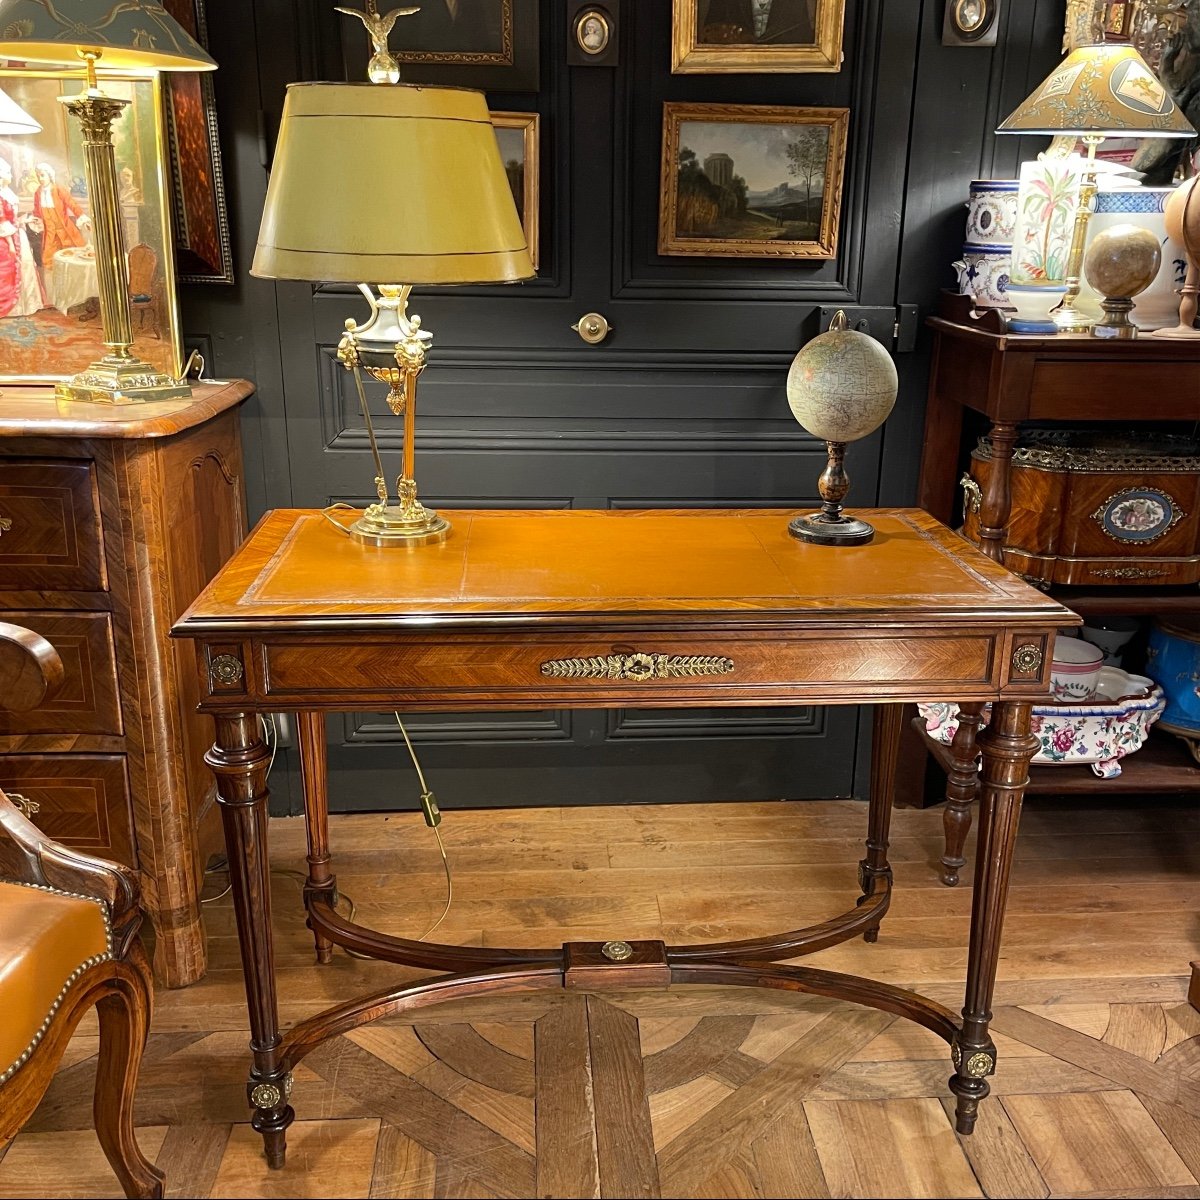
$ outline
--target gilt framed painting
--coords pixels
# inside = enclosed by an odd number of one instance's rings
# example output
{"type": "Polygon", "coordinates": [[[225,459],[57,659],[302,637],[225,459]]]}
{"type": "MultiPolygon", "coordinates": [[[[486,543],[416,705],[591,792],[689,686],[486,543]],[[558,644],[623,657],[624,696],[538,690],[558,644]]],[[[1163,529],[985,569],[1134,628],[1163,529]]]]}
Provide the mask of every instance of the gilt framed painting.
{"type": "MultiPolygon", "coordinates": [[[[420,4],[402,5],[390,34],[391,51],[400,67],[402,82],[461,86],[490,91],[536,93],[539,80],[538,34],[539,0],[420,0],[420,4]]],[[[347,80],[364,80],[371,47],[360,26],[352,30],[348,24],[342,31],[343,59],[347,80]]],[[[359,0],[349,7],[363,8],[363,0],[359,0]]]]}
{"type": "Polygon", "coordinates": [[[665,104],[658,253],[666,255],[809,259],[836,258],[849,118],[848,109],[678,103],[665,104]]]}
{"type": "MultiPolygon", "coordinates": [[[[165,83],[166,122],[170,157],[175,250],[179,279],[183,282],[234,284],[233,256],[212,74],[208,72],[171,72],[165,83]]],[[[198,41],[207,47],[205,0],[163,0],[164,8],[198,41]]]]}
{"type": "MultiPolygon", "coordinates": [[[[93,204],[85,178],[83,141],[79,123],[59,101],[59,96],[78,94],[85,85],[81,73],[0,69],[0,88],[42,127],[35,133],[0,135],[0,382],[53,382],[78,373],[105,354],[93,229],[93,204]]],[[[165,171],[165,129],[158,77],[104,76],[100,83],[106,95],[129,102],[111,127],[119,184],[120,225],[128,264],[135,354],[168,376],[179,377],[182,367],[171,220],[165,171]]]]}
{"type": "Polygon", "coordinates": [[[841,69],[845,0],[673,0],[672,39],[672,70],[676,73],[835,72],[841,69]]]}
{"type": "Polygon", "coordinates": [[[540,195],[539,132],[539,114],[533,113],[492,111],[490,115],[496,134],[501,156],[522,224],[532,263],[536,271],[539,264],[539,217],[540,195]]]}

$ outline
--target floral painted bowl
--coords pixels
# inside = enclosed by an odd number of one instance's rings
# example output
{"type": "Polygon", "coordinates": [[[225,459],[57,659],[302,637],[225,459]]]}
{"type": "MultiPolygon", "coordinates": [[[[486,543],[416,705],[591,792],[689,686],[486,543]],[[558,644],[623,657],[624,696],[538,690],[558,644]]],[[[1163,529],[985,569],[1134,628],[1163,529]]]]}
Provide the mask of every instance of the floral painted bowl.
{"type": "MultiPolygon", "coordinates": [[[[1102,667],[1095,700],[1088,702],[1051,703],[1034,707],[1030,730],[1042,743],[1032,762],[1045,765],[1088,764],[1099,778],[1115,778],[1121,774],[1121,759],[1141,748],[1151,727],[1166,707],[1162,688],[1144,676],[1133,675],[1113,667],[1102,667]]],[[[958,727],[958,706],[953,703],[918,704],[928,735],[943,744],[951,744],[958,727]]],[[[985,708],[983,726],[990,717],[990,705],[985,708]]]]}

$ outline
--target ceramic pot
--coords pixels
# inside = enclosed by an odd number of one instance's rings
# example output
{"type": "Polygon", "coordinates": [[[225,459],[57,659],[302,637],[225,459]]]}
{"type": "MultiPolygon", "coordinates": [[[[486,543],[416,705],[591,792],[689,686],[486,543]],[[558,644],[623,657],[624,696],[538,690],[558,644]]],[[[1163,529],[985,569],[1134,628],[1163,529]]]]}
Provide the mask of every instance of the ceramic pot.
{"type": "Polygon", "coordinates": [[[1055,699],[1062,701],[1088,701],[1095,697],[1103,660],[1103,651],[1098,647],[1078,638],[1059,636],[1055,638],[1051,675],[1051,690],[1055,699]]]}
{"type": "MultiPolygon", "coordinates": [[[[1178,324],[1179,290],[1183,285],[1186,272],[1186,256],[1182,243],[1168,236],[1165,218],[1166,201],[1175,189],[1138,187],[1098,191],[1088,229],[1089,244],[1097,235],[1118,224],[1136,224],[1150,230],[1157,237],[1162,250],[1162,262],[1152,283],[1137,298],[1130,319],[1141,329],[1146,331],[1178,324]]],[[[1081,282],[1081,290],[1075,305],[1090,316],[1099,316],[1102,298],[1085,278],[1081,282]]]]}
{"type": "Polygon", "coordinates": [[[1058,328],[1050,314],[1051,309],[1060,304],[1067,291],[1067,285],[1062,283],[1018,283],[1010,280],[1006,288],[1006,298],[1014,311],[1005,316],[1007,327],[1014,332],[1046,336],[1057,334],[1058,328]]]}
{"type": "Polygon", "coordinates": [[[975,245],[995,245],[1011,248],[1017,220],[1019,180],[976,180],[970,183],[966,232],[966,242],[975,245]]]}
{"type": "Polygon", "coordinates": [[[1104,653],[1104,665],[1120,666],[1120,654],[1141,628],[1141,622],[1135,617],[1116,616],[1091,618],[1080,630],[1083,639],[1100,648],[1104,653]]]}
{"type": "MultiPolygon", "coordinates": [[[[1088,764],[1099,778],[1114,778],[1122,774],[1121,760],[1141,748],[1167,703],[1161,687],[1145,676],[1132,675],[1111,666],[1101,669],[1093,702],[1039,705],[1032,709],[1031,731],[1041,744],[1032,761],[1044,765],[1088,764]]],[[[918,704],[918,709],[930,737],[944,744],[950,744],[958,727],[958,706],[952,703],[918,704]]],[[[984,710],[982,727],[987,725],[991,710],[990,704],[984,710]]]]}
{"type": "Polygon", "coordinates": [[[1200,618],[1177,618],[1157,621],[1151,631],[1147,656],[1147,671],[1163,688],[1167,702],[1162,724],[1163,728],[1184,738],[1196,760],[1200,764],[1200,618]]]}
{"type": "Polygon", "coordinates": [[[963,258],[952,265],[958,274],[960,294],[971,296],[976,308],[1008,308],[1010,303],[1006,294],[1010,276],[1011,246],[980,246],[968,243],[963,248],[963,258]]]}

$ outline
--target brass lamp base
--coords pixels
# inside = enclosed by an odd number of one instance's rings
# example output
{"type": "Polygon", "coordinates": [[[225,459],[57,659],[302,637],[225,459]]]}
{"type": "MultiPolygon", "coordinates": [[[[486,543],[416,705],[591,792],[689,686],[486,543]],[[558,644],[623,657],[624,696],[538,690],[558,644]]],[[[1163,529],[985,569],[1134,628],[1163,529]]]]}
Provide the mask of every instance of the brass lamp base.
{"type": "Polygon", "coordinates": [[[1060,333],[1077,334],[1085,334],[1090,332],[1095,324],[1095,319],[1081,312],[1074,307],[1073,303],[1069,306],[1065,304],[1050,314],[1060,333]]]}
{"type": "Polygon", "coordinates": [[[363,514],[348,530],[351,537],[360,543],[379,547],[401,545],[418,546],[445,542],[450,529],[450,523],[435,512],[418,505],[416,512],[396,506],[373,504],[367,508],[363,514]]]}
{"type": "Polygon", "coordinates": [[[117,405],[191,399],[191,387],[184,381],[175,379],[156,370],[152,365],[133,357],[106,356],[69,380],[61,382],[56,386],[56,399],[75,402],[107,403],[117,405]]]}

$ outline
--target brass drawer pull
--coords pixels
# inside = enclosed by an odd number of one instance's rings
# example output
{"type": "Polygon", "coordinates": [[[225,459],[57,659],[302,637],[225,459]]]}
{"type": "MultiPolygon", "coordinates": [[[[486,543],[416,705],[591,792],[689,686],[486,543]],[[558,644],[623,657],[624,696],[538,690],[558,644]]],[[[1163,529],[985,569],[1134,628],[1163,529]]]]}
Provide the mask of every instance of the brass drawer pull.
{"type": "Polygon", "coordinates": [[[730,674],[734,669],[733,659],[719,656],[686,656],[659,654],[634,653],[552,660],[542,663],[540,673],[552,678],[585,678],[640,681],[645,680],[730,674]]]}
{"type": "Polygon", "coordinates": [[[10,518],[0,516],[0,535],[11,530],[13,527],[13,520],[10,518]]]}
{"type": "Polygon", "coordinates": [[[40,803],[32,800],[19,793],[11,792],[4,793],[13,805],[27,818],[31,818],[40,811],[40,803]]]}

